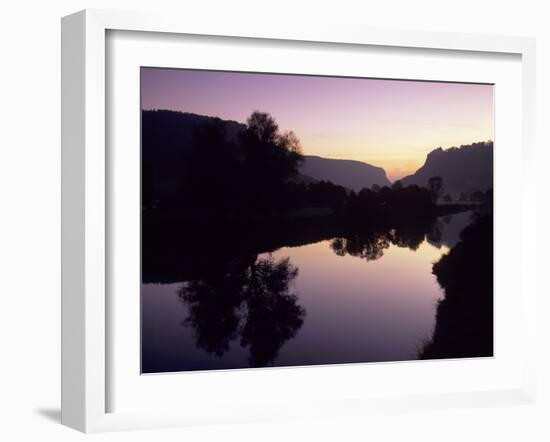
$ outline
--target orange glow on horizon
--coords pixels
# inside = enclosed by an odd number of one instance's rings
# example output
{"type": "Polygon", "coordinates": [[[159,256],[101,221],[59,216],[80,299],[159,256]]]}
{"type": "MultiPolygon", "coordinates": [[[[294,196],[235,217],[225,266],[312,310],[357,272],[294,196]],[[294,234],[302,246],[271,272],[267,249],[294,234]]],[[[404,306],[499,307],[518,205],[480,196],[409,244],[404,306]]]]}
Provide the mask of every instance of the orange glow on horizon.
{"type": "Polygon", "coordinates": [[[363,147],[357,146],[355,142],[347,142],[343,140],[336,144],[340,146],[346,146],[346,148],[334,149],[320,143],[312,143],[308,140],[302,140],[303,155],[313,155],[331,159],[352,160],[363,162],[384,169],[389,180],[393,182],[415,173],[425,162],[428,154],[439,147],[446,149],[453,147],[491,140],[491,134],[475,133],[460,139],[454,139],[450,137],[448,141],[442,143],[436,141],[421,143],[417,146],[411,142],[408,146],[404,143],[398,147],[389,143],[385,150],[382,145],[375,149],[370,149],[367,136],[363,147]]]}

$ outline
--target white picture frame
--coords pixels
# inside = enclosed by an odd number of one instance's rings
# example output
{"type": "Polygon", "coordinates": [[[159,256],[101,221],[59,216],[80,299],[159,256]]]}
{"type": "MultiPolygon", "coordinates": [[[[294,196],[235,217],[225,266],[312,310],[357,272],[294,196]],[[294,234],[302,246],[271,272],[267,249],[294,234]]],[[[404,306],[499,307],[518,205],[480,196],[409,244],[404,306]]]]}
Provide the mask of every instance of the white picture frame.
{"type": "MultiPolygon", "coordinates": [[[[508,404],[533,402],[535,396],[534,351],[529,341],[525,343],[524,370],[521,384],[509,388],[467,391],[460,393],[437,393],[396,396],[315,399],[304,408],[294,404],[254,407],[249,403],[238,404],[226,415],[200,410],[192,416],[176,409],[155,411],[109,412],[108,399],[111,386],[108,374],[112,356],[108,328],[110,323],[108,257],[111,232],[108,227],[110,205],[106,122],[108,118],[106,73],[107,55],[106,34],[110,31],[137,31],[170,34],[267,39],[286,42],[337,43],[343,45],[366,45],[384,48],[417,48],[484,53],[514,54],[521,57],[522,88],[521,93],[521,150],[525,188],[529,188],[530,173],[534,161],[535,47],[534,40],[526,38],[348,28],[344,26],[310,25],[298,28],[279,23],[267,27],[265,23],[234,26],[228,22],[214,22],[198,17],[168,17],[134,13],[86,10],[63,18],[62,23],[62,411],[62,424],[86,432],[177,426],[214,422],[240,422],[253,420],[368,413],[375,410],[393,411],[508,404]]],[[[520,325],[525,329],[526,336],[534,336],[536,309],[536,289],[534,283],[534,256],[525,244],[521,253],[523,314],[520,325]]],[[[522,191],[521,198],[522,235],[534,225],[535,192],[522,191]]]]}

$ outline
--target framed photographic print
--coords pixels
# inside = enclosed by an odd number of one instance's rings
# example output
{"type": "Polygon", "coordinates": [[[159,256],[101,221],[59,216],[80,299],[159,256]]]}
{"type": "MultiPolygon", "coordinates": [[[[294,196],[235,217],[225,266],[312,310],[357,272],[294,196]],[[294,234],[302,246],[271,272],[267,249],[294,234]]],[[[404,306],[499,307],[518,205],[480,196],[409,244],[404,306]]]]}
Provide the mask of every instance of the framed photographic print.
{"type": "Polygon", "coordinates": [[[85,11],[63,18],[63,239],[62,423],[86,432],[267,419],[530,402],[535,390],[532,360],[536,294],[532,276],[534,255],[522,239],[534,223],[534,194],[517,185],[519,175],[526,184],[533,159],[534,42],[530,39],[361,29],[209,24],[194,17],[193,21],[105,11],[85,11]]]}
{"type": "Polygon", "coordinates": [[[141,253],[141,373],[158,373],[205,370],[493,356],[493,156],[494,84],[485,84],[141,67],[141,198],[142,204],[141,253]],[[435,148],[424,155],[423,146],[437,144],[461,147],[435,148]]]}

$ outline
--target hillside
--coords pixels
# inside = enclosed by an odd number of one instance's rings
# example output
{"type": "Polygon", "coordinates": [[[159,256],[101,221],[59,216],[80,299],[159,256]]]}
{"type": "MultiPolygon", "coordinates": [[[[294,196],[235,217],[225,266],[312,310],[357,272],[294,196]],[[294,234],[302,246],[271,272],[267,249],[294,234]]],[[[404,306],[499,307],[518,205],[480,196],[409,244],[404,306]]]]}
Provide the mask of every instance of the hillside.
{"type": "Polygon", "coordinates": [[[350,189],[358,191],[365,187],[369,188],[375,184],[382,186],[388,186],[391,184],[386,175],[384,169],[365,163],[351,160],[329,159],[316,156],[305,156],[305,160],[300,169],[301,174],[308,176],[316,180],[327,180],[350,189]]]}
{"type": "MultiPolygon", "coordinates": [[[[156,188],[161,191],[174,191],[179,185],[186,158],[191,151],[192,143],[193,127],[220,119],[201,115],[163,110],[156,111],[142,111],[142,158],[144,166],[149,167],[154,177],[156,188]]],[[[233,121],[221,120],[224,124],[227,136],[230,141],[236,142],[240,131],[244,130],[245,125],[233,121]]]]}
{"type": "Polygon", "coordinates": [[[463,192],[470,193],[478,190],[485,191],[493,187],[493,141],[475,143],[447,149],[438,148],[429,153],[423,166],[412,175],[405,177],[401,181],[404,186],[415,184],[425,187],[430,177],[439,176],[443,179],[443,193],[448,193],[455,197],[463,192]]]}

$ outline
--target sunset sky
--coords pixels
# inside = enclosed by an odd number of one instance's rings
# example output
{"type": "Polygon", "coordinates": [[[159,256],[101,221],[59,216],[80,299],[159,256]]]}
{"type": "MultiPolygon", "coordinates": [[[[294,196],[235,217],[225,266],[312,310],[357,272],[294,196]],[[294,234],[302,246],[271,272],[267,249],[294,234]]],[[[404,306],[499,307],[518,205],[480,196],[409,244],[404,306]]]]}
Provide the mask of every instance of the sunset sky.
{"type": "Polygon", "coordinates": [[[238,73],[156,68],[141,68],[142,109],[168,109],[218,117],[243,122],[255,110],[269,112],[277,121],[281,129],[294,131],[301,141],[304,154],[330,158],[358,160],[384,168],[392,181],[414,172],[423,164],[427,153],[439,146],[444,148],[493,139],[493,86],[489,85],[308,76],[238,73]]]}

